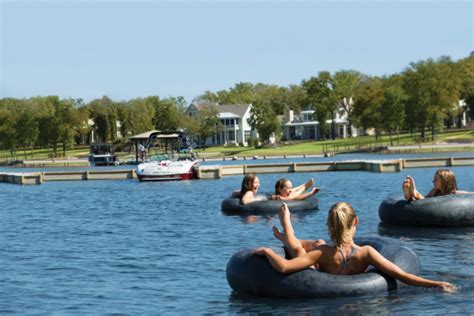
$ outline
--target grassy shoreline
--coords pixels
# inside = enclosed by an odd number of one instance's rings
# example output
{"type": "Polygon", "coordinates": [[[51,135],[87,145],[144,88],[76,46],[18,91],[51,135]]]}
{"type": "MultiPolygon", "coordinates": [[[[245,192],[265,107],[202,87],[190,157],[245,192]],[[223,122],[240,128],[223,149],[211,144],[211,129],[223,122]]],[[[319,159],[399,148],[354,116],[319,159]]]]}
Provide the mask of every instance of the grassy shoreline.
{"type": "MultiPolygon", "coordinates": [[[[358,152],[369,152],[380,151],[391,146],[389,135],[385,135],[375,142],[375,136],[364,136],[347,139],[342,139],[319,141],[306,141],[287,143],[283,142],[275,145],[261,148],[230,146],[218,146],[195,150],[199,158],[238,157],[296,155],[315,155],[328,153],[335,154],[358,152]]],[[[474,150],[474,130],[452,130],[438,134],[435,142],[425,142],[421,143],[417,141],[418,134],[401,134],[398,136],[392,136],[392,140],[393,146],[421,146],[417,148],[397,149],[392,152],[397,153],[407,152],[414,153],[419,153],[447,151],[470,151],[474,150]],[[466,144],[466,147],[450,147],[450,143],[457,143],[466,144]],[[436,149],[422,147],[436,145],[436,149]]],[[[0,150],[0,161],[25,160],[48,160],[55,161],[50,157],[51,151],[47,149],[36,149],[32,150],[18,150],[14,156],[10,155],[10,152],[6,150],[0,150]]],[[[77,146],[73,149],[67,150],[65,157],[57,157],[53,159],[87,159],[89,152],[89,146],[77,146]]],[[[124,161],[134,159],[135,155],[134,151],[130,152],[118,152],[119,159],[124,161]]]]}

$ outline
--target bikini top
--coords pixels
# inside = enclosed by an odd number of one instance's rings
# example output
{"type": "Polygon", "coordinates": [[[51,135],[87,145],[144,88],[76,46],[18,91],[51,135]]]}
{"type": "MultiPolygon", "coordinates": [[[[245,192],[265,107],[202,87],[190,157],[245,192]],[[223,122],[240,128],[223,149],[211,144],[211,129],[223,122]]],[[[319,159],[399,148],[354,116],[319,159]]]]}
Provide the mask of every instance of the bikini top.
{"type": "Polygon", "coordinates": [[[341,274],[342,272],[346,272],[342,274],[348,274],[349,270],[349,262],[354,253],[357,252],[357,251],[359,247],[352,247],[351,253],[346,257],[343,252],[338,246],[337,249],[341,255],[343,259],[341,268],[339,272],[336,274],[341,274]]]}

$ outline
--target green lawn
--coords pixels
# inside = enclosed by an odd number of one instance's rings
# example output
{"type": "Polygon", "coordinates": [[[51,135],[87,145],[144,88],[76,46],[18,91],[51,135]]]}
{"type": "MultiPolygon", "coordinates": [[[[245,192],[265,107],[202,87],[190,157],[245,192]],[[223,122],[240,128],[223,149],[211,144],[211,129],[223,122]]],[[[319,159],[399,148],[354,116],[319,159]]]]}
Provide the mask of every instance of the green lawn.
{"type": "MultiPolygon", "coordinates": [[[[306,141],[292,144],[288,143],[275,146],[256,149],[255,148],[237,147],[232,146],[226,147],[222,146],[210,147],[204,150],[199,150],[198,153],[201,156],[213,156],[217,155],[230,156],[276,155],[289,154],[320,154],[326,152],[345,152],[368,149],[369,148],[384,146],[390,146],[389,135],[383,135],[381,139],[376,142],[374,136],[365,136],[348,139],[341,139],[321,141],[306,141]]],[[[454,132],[446,132],[437,134],[436,142],[449,141],[468,141],[466,140],[474,141],[474,131],[456,131],[454,132]]],[[[397,146],[418,144],[419,135],[415,134],[402,134],[398,137],[392,136],[393,145],[397,146]]],[[[424,142],[425,145],[433,144],[433,142],[424,142]]]]}
{"type": "MultiPolygon", "coordinates": [[[[289,143],[282,143],[268,147],[256,149],[247,147],[223,146],[210,147],[204,150],[196,150],[199,157],[222,156],[251,156],[305,154],[320,154],[325,152],[336,153],[362,150],[370,148],[390,145],[389,136],[385,135],[380,140],[376,142],[374,136],[365,136],[348,139],[341,139],[321,141],[309,141],[289,143]]],[[[0,161],[17,159],[15,160],[50,159],[51,152],[46,149],[36,149],[34,150],[19,150],[12,156],[8,150],[0,150],[0,161]]],[[[437,142],[457,142],[474,141],[474,130],[467,130],[461,131],[455,130],[437,134],[437,142]]],[[[398,137],[394,135],[392,138],[394,146],[409,145],[418,144],[419,134],[402,134],[398,137]]],[[[66,157],[55,157],[58,158],[86,158],[89,153],[89,146],[77,146],[73,149],[68,149],[66,153],[66,157]]],[[[123,152],[118,154],[120,160],[128,160],[134,157],[134,152],[123,152]]],[[[58,154],[62,154],[62,148],[58,148],[58,154]]],[[[433,142],[424,142],[425,145],[433,144],[433,142]]],[[[426,137],[430,136],[427,132],[426,137]]]]}

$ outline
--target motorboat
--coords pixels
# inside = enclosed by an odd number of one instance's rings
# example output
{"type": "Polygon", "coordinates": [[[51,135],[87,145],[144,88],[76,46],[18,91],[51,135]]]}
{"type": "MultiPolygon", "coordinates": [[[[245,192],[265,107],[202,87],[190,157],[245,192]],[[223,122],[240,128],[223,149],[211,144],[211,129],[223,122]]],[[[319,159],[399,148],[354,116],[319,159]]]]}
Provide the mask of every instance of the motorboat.
{"type": "Polygon", "coordinates": [[[150,134],[147,141],[143,145],[146,151],[146,155],[142,155],[142,157],[151,154],[150,159],[147,159],[137,166],[136,173],[140,181],[159,181],[182,180],[188,180],[196,178],[198,163],[193,154],[189,152],[189,142],[183,132],[179,131],[167,132],[157,131],[150,134]],[[187,152],[184,156],[180,153],[187,152]]]}
{"type": "Polygon", "coordinates": [[[139,164],[136,171],[139,181],[158,181],[181,180],[190,180],[195,178],[196,176],[198,161],[190,159],[184,159],[172,160],[168,159],[160,160],[156,160],[152,157],[149,161],[139,164]]]}

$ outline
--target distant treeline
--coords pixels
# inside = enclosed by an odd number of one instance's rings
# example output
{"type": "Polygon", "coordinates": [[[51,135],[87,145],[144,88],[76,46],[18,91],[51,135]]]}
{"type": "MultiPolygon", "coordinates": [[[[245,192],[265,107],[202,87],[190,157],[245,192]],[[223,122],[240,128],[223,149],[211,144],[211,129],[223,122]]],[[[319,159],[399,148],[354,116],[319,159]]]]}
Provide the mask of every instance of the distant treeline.
{"type": "Polygon", "coordinates": [[[91,130],[95,132],[98,142],[124,142],[127,138],[117,139],[117,135],[127,136],[154,129],[171,130],[183,128],[202,139],[217,133],[219,122],[216,106],[220,104],[254,104],[249,124],[259,132],[260,141],[266,141],[272,133],[282,131],[276,115],[284,114],[288,109],[298,112],[304,109],[313,109],[319,122],[322,136],[326,138],[334,137],[334,131],[326,121],[333,119],[338,111],[345,110],[352,125],[365,129],[374,128],[377,137],[383,132],[390,134],[401,131],[420,132],[423,139],[426,130],[430,130],[433,138],[436,131],[442,128],[444,121],[458,116],[465,110],[474,118],[474,55],[455,61],[448,57],[442,57],[436,60],[430,59],[413,63],[400,73],[382,77],[366,75],[354,70],[342,70],[332,74],[324,70],[298,84],[285,87],[260,83],[237,83],[234,87],[216,92],[206,91],[192,101],[204,105],[196,118],[187,117],[184,113],[188,105],[182,96],[161,99],[158,95],[124,101],[114,101],[106,96],[86,103],[81,99],[61,99],[56,96],[43,96],[26,99],[8,98],[0,99],[0,148],[8,149],[13,155],[17,149],[48,148],[53,156],[65,155],[67,149],[75,144],[88,143],[91,130]],[[464,100],[465,108],[460,107],[460,100],[464,100]],[[88,124],[90,118],[94,125],[88,124]]]}

